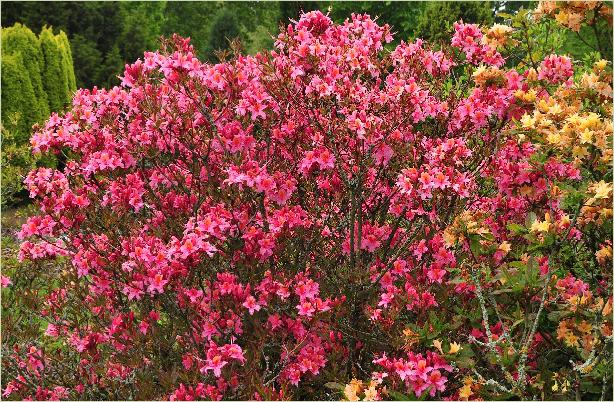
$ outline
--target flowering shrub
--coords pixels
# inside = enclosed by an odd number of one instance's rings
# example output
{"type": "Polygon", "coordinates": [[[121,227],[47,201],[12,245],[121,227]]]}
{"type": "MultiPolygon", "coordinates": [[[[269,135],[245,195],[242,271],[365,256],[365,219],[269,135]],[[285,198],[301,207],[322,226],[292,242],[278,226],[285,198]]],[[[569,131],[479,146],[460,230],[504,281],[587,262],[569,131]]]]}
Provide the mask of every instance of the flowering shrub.
{"type": "Polygon", "coordinates": [[[22,226],[20,258],[37,262],[57,258],[71,266],[51,284],[39,312],[46,322],[43,342],[15,346],[4,356],[9,362],[4,397],[47,399],[316,399],[346,397],[351,400],[419,397],[444,398],[550,398],[570,391],[602,395],[609,389],[612,330],[611,263],[611,81],[606,62],[574,81],[572,59],[549,55],[536,70],[505,69],[505,57],[498,50],[512,30],[498,28],[485,33],[476,25],[455,23],[451,46],[436,51],[419,39],[385,52],[384,45],[392,40],[391,28],[360,14],[338,26],[319,11],[304,14],[278,36],[274,51],[210,65],[198,61],[188,40],[175,36],[163,48],[126,67],[120,88],[79,90],[68,113],[52,116],[31,140],[36,151],[66,154],[64,171],[42,168],[30,172],[25,183],[41,209],[22,226]]]}

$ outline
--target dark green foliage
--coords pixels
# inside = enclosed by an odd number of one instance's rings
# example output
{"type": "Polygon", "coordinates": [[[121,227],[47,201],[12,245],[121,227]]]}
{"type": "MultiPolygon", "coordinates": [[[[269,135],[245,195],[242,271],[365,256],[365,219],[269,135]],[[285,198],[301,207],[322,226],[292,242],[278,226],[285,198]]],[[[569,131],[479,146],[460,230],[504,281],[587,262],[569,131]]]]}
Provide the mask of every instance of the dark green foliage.
{"type": "Polygon", "coordinates": [[[297,20],[302,12],[307,12],[315,10],[320,8],[318,2],[310,1],[279,1],[280,21],[286,25],[288,25],[290,20],[297,20]]]}
{"type": "Polygon", "coordinates": [[[125,65],[123,58],[121,56],[120,51],[118,46],[114,46],[105,56],[102,64],[99,68],[98,80],[99,80],[102,87],[111,87],[119,83],[118,76],[123,69],[125,65]]]}
{"type": "Polygon", "coordinates": [[[216,18],[213,24],[209,40],[209,49],[212,51],[216,51],[225,50],[230,48],[230,41],[239,37],[241,32],[235,15],[229,10],[223,10],[216,18]]]}
{"type": "Polygon", "coordinates": [[[44,58],[44,67],[42,73],[42,78],[43,86],[48,98],[50,111],[60,111],[67,103],[69,91],[66,71],[65,70],[66,66],[63,58],[63,54],[58,41],[49,27],[44,27],[40,35],[41,50],[44,58]]]}
{"type": "Polygon", "coordinates": [[[101,52],[96,47],[96,42],[93,41],[80,34],[77,34],[71,37],[71,48],[73,52],[73,57],[75,68],[75,75],[78,88],[79,87],[92,88],[93,86],[100,85],[99,76],[99,70],[102,58],[101,52]]]}
{"type": "Polygon", "coordinates": [[[204,16],[214,16],[220,6],[214,2],[194,2],[172,1],[167,3],[165,11],[165,23],[163,27],[162,34],[167,37],[171,36],[175,33],[185,37],[190,37],[191,41],[195,48],[198,55],[205,55],[208,51],[210,26],[204,22],[204,16]],[[201,18],[194,17],[199,15],[201,18]]]}
{"type": "Polygon", "coordinates": [[[27,71],[37,102],[36,108],[37,110],[36,115],[43,119],[49,112],[47,98],[42,83],[41,74],[44,67],[44,60],[39,41],[35,34],[24,25],[17,23],[13,26],[8,28],[2,28],[2,56],[20,53],[23,61],[24,66],[27,71]]]}
{"type": "MultiPolygon", "coordinates": [[[[96,85],[100,86],[99,76],[106,56],[118,42],[121,35],[127,39],[129,34],[124,34],[124,19],[126,15],[121,13],[120,3],[96,1],[88,2],[2,2],[2,27],[18,22],[33,27],[52,26],[56,33],[61,29],[68,34],[71,46],[76,78],[75,87],[85,87],[90,88],[96,85]]],[[[131,22],[138,25],[143,22],[133,18],[131,22]]],[[[132,44],[136,40],[131,38],[132,44]]],[[[121,73],[117,71],[114,75],[121,73]]]]}
{"type": "Polygon", "coordinates": [[[119,16],[121,23],[121,33],[116,41],[110,47],[105,49],[105,55],[113,52],[113,47],[116,46],[120,51],[122,57],[126,60],[130,62],[142,57],[144,51],[148,50],[152,51],[158,48],[159,40],[164,22],[164,11],[166,6],[166,2],[140,2],[121,2],[119,16]]]}
{"type": "Polygon", "coordinates": [[[374,2],[366,1],[351,2],[345,1],[340,2],[333,1],[325,3],[326,5],[323,9],[330,7],[331,11],[330,16],[337,22],[341,22],[347,18],[350,18],[352,13],[365,13],[378,18],[378,22],[382,24],[387,23],[392,26],[396,41],[405,40],[415,37],[415,33],[419,16],[426,6],[426,2],[409,1],[411,2],[383,1],[374,2]]]}
{"type": "Polygon", "coordinates": [[[564,32],[562,42],[562,52],[569,54],[575,60],[583,60],[588,50],[589,51],[599,52],[600,57],[611,61],[613,56],[612,39],[613,35],[612,26],[608,25],[605,21],[601,20],[594,26],[582,26],[578,33],[568,29],[561,28],[564,32]]]}
{"type": "Polygon", "coordinates": [[[26,143],[29,137],[28,134],[33,124],[41,121],[47,115],[43,115],[39,106],[40,103],[36,97],[31,81],[22,56],[20,52],[15,52],[11,54],[4,54],[2,57],[2,89],[1,93],[2,109],[2,126],[6,129],[19,134],[15,134],[15,141],[22,143],[26,143]]]}
{"type": "Polygon", "coordinates": [[[448,40],[454,22],[461,20],[466,23],[476,23],[486,25],[492,24],[494,17],[494,11],[489,1],[458,1],[447,1],[443,2],[428,2],[424,10],[419,17],[415,35],[431,42],[437,43],[448,40]]]}

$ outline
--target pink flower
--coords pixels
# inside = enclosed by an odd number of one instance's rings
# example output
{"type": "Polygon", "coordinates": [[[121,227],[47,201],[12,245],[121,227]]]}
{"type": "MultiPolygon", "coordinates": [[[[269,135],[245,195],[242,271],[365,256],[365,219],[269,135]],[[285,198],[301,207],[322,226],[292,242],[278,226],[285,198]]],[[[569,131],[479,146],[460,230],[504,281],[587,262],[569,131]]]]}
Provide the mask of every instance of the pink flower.
{"type": "Polygon", "coordinates": [[[12,283],[11,279],[9,277],[2,275],[0,276],[1,280],[1,286],[4,288],[8,287],[13,284],[12,283]]]}
{"type": "Polygon", "coordinates": [[[411,371],[411,376],[419,378],[426,382],[428,378],[427,374],[431,371],[433,370],[433,368],[428,366],[426,360],[422,359],[419,359],[411,371]]]}
{"type": "Polygon", "coordinates": [[[254,311],[258,311],[262,308],[261,307],[256,301],[254,297],[250,295],[250,296],[247,297],[245,301],[242,305],[249,310],[250,315],[253,315],[254,311]]]}
{"type": "Polygon", "coordinates": [[[147,291],[152,294],[155,294],[156,292],[161,293],[165,292],[164,291],[164,287],[168,282],[168,280],[164,279],[163,275],[161,274],[157,274],[152,278],[150,278],[150,282],[147,291]]]}
{"type": "Polygon", "coordinates": [[[538,79],[542,80],[546,80],[553,84],[561,83],[565,81],[573,75],[573,68],[571,59],[565,56],[559,56],[552,54],[546,57],[545,57],[540,66],[538,72],[538,79]]]}
{"type": "Polygon", "coordinates": [[[58,327],[51,323],[49,323],[45,332],[45,335],[53,337],[58,337],[59,335],[58,327]]]}
{"type": "Polygon", "coordinates": [[[207,359],[206,364],[203,369],[200,370],[205,372],[208,370],[212,370],[215,376],[216,377],[220,377],[222,368],[228,364],[228,362],[224,360],[223,359],[221,355],[216,355],[211,358],[207,359]]]}
{"type": "Polygon", "coordinates": [[[301,316],[312,317],[315,312],[315,309],[311,302],[305,301],[297,305],[298,313],[301,316]]]}
{"type": "Polygon", "coordinates": [[[437,390],[438,391],[443,392],[445,389],[445,383],[447,382],[447,378],[442,376],[440,370],[432,370],[429,374],[427,383],[431,386],[430,392],[429,393],[431,397],[434,397],[437,390]]]}
{"type": "Polygon", "coordinates": [[[432,268],[427,271],[427,275],[429,279],[433,282],[440,283],[442,283],[443,279],[447,272],[446,270],[438,268],[432,268]]]}

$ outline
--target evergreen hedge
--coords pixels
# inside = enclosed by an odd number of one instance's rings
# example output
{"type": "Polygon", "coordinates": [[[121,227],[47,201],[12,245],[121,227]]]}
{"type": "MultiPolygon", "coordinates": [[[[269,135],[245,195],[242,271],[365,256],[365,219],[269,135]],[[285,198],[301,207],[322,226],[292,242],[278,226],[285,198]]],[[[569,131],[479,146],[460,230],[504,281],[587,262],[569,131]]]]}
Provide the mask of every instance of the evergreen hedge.
{"type": "Polygon", "coordinates": [[[69,105],[76,87],[76,82],[70,45],[66,34],[61,31],[55,36],[51,27],[44,27],[38,37],[27,27],[18,23],[9,28],[2,28],[1,34],[2,42],[2,89],[1,93],[2,109],[1,117],[2,131],[2,203],[6,204],[16,200],[15,195],[21,191],[23,177],[35,162],[39,164],[55,164],[52,160],[42,160],[32,157],[29,147],[29,141],[34,123],[42,123],[52,112],[60,112],[69,105]]]}

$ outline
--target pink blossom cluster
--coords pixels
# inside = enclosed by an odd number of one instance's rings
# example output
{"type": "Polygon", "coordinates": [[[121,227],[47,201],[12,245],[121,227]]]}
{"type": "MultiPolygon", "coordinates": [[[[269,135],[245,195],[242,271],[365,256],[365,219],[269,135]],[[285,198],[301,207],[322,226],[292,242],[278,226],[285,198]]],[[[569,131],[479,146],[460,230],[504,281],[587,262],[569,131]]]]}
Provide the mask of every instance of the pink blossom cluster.
{"type": "Polygon", "coordinates": [[[545,57],[539,67],[538,74],[538,79],[547,81],[552,84],[558,84],[566,81],[573,76],[573,67],[571,59],[566,56],[560,56],[553,54],[545,57]]]}
{"type": "Polygon", "coordinates": [[[446,371],[451,373],[454,369],[447,363],[443,357],[435,353],[428,351],[424,357],[421,353],[416,354],[409,352],[406,358],[391,358],[384,355],[374,360],[374,363],[382,367],[391,375],[397,375],[403,382],[407,384],[407,388],[419,398],[427,389],[432,398],[437,392],[445,390],[445,385],[449,378],[443,375],[446,371]]]}
{"type": "Polygon", "coordinates": [[[493,66],[500,67],[505,63],[504,59],[498,51],[490,45],[482,43],[482,39],[483,35],[478,25],[474,24],[467,24],[458,21],[454,25],[455,32],[452,38],[451,45],[460,49],[466,56],[468,61],[473,64],[478,65],[482,63],[493,66]]]}

